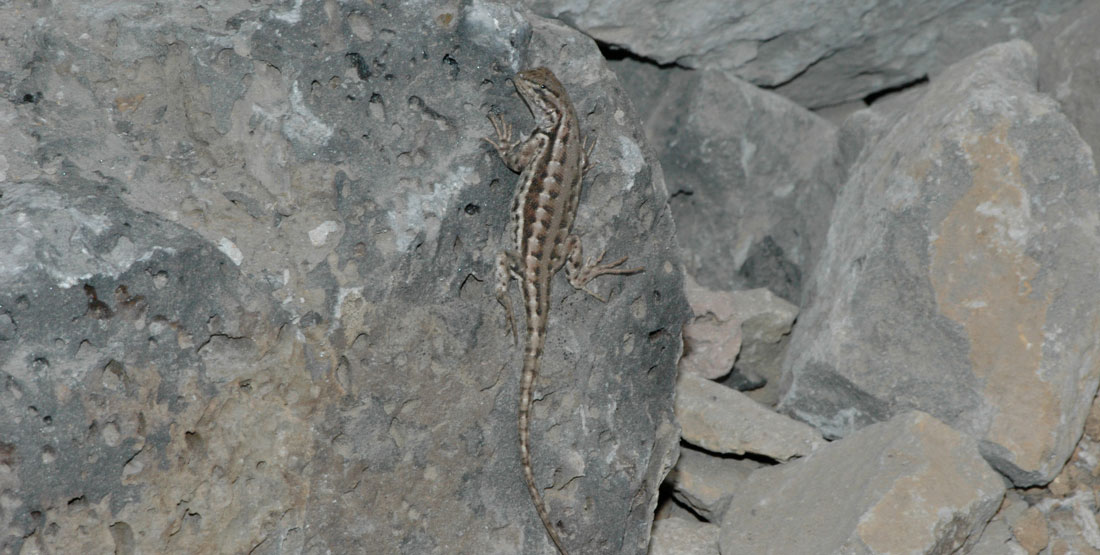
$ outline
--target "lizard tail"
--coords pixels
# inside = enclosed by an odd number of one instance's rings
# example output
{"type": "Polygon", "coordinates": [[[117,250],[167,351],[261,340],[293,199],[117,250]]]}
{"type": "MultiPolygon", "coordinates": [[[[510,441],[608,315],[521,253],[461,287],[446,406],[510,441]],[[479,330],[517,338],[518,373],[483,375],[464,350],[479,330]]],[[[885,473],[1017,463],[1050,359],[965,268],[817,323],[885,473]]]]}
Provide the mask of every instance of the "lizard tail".
{"type": "Polygon", "coordinates": [[[521,388],[519,415],[518,419],[521,461],[524,473],[525,480],[536,510],[549,535],[559,552],[563,555],[568,555],[561,539],[553,525],[541,495],[536,485],[532,467],[529,443],[529,417],[534,377],[537,373],[538,367],[538,358],[527,355],[524,359],[523,380],[521,388]]]}
{"type": "Polygon", "coordinates": [[[544,343],[546,327],[545,317],[539,317],[538,313],[545,315],[548,306],[549,291],[540,291],[535,295],[540,301],[537,307],[529,307],[527,322],[527,335],[524,354],[518,417],[518,431],[521,460],[526,484],[537,512],[549,535],[561,555],[568,555],[559,535],[552,524],[546,507],[536,484],[531,462],[529,422],[533,388],[539,368],[539,361],[544,343]]]}

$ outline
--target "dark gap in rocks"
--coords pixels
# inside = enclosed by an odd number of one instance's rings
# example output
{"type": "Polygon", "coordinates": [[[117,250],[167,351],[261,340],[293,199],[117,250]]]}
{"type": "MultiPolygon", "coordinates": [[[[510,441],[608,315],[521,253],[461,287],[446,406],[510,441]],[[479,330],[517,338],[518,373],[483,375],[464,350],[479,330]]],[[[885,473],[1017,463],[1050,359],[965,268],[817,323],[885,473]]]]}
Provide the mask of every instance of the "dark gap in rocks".
{"type": "Polygon", "coordinates": [[[663,69],[673,68],[688,69],[692,69],[673,62],[665,63],[661,63],[652,58],[647,57],[637,54],[618,45],[598,40],[596,42],[602,56],[608,61],[614,61],[631,60],[651,65],[663,69]]]}
{"type": "Polygon", "coordinates": [[[659,486],[657,508],[660,513],[660,508],[669,503],[673,504],[686,511],[696,518],[698,522],[711,522],[701,515],[692,507],[682,502],[673,495],[674,488],[670,483],[666,481],[659,486]]]}
{"type": "Polygon", "coordinates": [[[746,453],[739,455],[728,453],[722,453],[709,450],[691,443],[686,440],[681,439],[680,446],[683,451],[684,449],[698,452],[714,458],[729,460],[746,460],[753,461],[768,466],[775,466],[783,462],[764,455],[753,453],[746,453]]]}
{"type": "Polygon", "coordinates": [[[927,74],[916,79],[897,85],[878,90],[867,95],[862,100],[868,107],[882,97],[898,93],[910,88],[925,84],[931,82],[927,74]]]}

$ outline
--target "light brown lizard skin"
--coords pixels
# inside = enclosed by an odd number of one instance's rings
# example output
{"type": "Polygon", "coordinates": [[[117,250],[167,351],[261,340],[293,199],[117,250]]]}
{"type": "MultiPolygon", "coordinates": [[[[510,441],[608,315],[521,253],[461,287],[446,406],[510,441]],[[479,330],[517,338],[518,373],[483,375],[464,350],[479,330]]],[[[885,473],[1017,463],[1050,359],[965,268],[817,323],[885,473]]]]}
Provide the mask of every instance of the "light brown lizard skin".
{"type": "Polygon", "coordinates": [[[501,253],[497,260],[497,299],[504,306],[512,335],[517,335],[508,289],[511,278],[520,281],[526,316],[526,332],[518,416],[518,427],[521,461],[527,485],[538,515],[559,552],[566,554],[560,535],[552,522],[535,482],[530,453],[529,421],[533,389],[546,336],[552,276],[564,267],[569,282],[576,288],[604,300],[586,287],[588,282],[599,275],[637,273],[644,268],[618,269],[626,258],[600,265],[603,255],[585,263],[579,237],[571,234],[579,200],[583,177],[590,168],[589,157],[594,143],[586,147],[573,105],[561,84],[550,70],[541,67],[519,72],[514,79],[516,89],[536,119],[536,127],[523,142],[511,140],[511,126],[498,117],[490,119],[497,136],[496,140],[485,138],[496,150],[508,168],[520,174],[518,188],[513,199],[511,229],[515,248],[501,253]]]}

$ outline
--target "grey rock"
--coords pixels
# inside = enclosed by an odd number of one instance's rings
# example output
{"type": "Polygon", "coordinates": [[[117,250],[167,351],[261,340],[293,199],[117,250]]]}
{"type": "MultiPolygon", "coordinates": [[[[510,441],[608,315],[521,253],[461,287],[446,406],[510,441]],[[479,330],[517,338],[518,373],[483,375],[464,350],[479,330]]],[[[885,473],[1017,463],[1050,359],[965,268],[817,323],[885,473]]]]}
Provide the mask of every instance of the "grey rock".
{"type": "Polygon", "coordinates": [[[773,407],[778,400],[782,360],[789,342],[789,335],[798,312],[798,307],[774,295],[766,289],[756,289],[739,293],[738,313],[745,315],[742,326],[743,344],[732,373],[741,376],[757,376],[765,382],[762,386],[749,393],[750,397],[766,406],[773,407]]]}
{"type": "Polygon", "coordinates": [[[787,554],[792,553],[848,554],[897,553],[964,553],[978,541],[982,528],[997,510],[1005,490],[1002,478],[983,460],[974,441],[924,413],[910,412],[886,422],[870,426],[840,441],[828,445],[807,458],[755,471],[725,514],[720,539],[721,553],[787,554]]]}
{"type": "Polygon", "coordinates": [[[718,539],[719,529],[717,525],[699,522],[695,522],[680,518],[666,518],[654,521],[653,540],[649,550],[649,555],[718,555],[718,539]]]}
{"type": "Polygon", "coordinates": [[[1093,278],[1100,270],[1095,253],[1100,247],[1094,216],[1098,208],[1098,179],[1090,151],[1051,98],[1035,93],[1036,55],[1027,42],[1015,41],[991,47],[949,69],[918,98],[882,113],[854,113],[841,139],[842,151],[856,159],[836,204],[824,251],[808,285],[807,302],[793,331],[784,366],[784,391],[780,408],[822,430],[827,437],[842,437],[861,427],[913,408],[926,411],[977,439],[987,460],[1019,486],[1042,484],[1053,478],[1073,451],[1095,392],[1100,371],[1092,353],[1099,323],[1088,308],[1100,300],[1093,278]]]}
{"type": "Polygon", "coordinates": [[[548,64],[570,90],[586,132],[599,138],[576,226],[589,255],[629,256],[645,273],[601,278],[591,285],[611,300],[604,305],[555,278],[549,336],[537,387],[532,431],[536,478],[568,545],[578,552],[644,553],[659,486],[674,461],[680,440],[671,405],[683,321],[688,317],[663,180],[625,96],[588,37],[493,2],[425,8],[399,3],[285,3],[273,7],[234,0],[203,6],[122,1],[96,10],[84,3],[0,4],[0,27],[22,45],[0,52],[0,111],[0,227],[7,229],[20,213],[33,214],[33,234],[1,233],[0,274],[0,338],[0,463],[0,527],[0,552],[552,553],[523,481],[515,432],[520,357],[492,291],[495,254],[502,250],[515,179],[480,139],[491,132],[486,113],[501,113],[523,133],[533,121],[507,80],[520,67],[548,64]]]}
{"type": "Polygon", "coordinates": [[[1093,2],[1083,2],[1079,7],[1065,14],[1055,23],[1033,36],[1030,40],[1039,54],[1039,89],[1058,100],[1064,113],[1075,126],[1084,141],[1091,146],[1094,156],[1100,152],[1100,108],[1096,101],[1097,91],[1100,87],[1100,40],[1095,32],[1100,24],[1100,4],[1093,2]]]}
{"type": "Polygon", "coordinates": [[[742,491],[749,473],[765,465],[750,458],[720,457],[690,448],[682,448],[678,461],[666,480],[673,490],[673,496],[699,516],[710,522],[719,522],[731,499],[742,491]]]}
{"type": "Polygon", "coordinates": [[[773,90],[807,107],[835,105],[928,76],[937,76],[945,67],[989,45],[1015,38],[1025,38],[1038,29],[1041,21],[1055,17],[1084,2],[1077,0],[942,0],[914,2],[879,0],[756,0],[737,2],[718,0],[624,2],[620,0],[526,0],[529,5],[542,13],[565,19],[594,38],[664,64],[674,63],[693,68],[725,70],[755,84],[773,90]]]}
{"type": "Polygon", "coordinates": [[[782,461],[807,455],[825,443],[819,433],[811,427],[770,410],[739,392],[691,373],[683,373],[678,380],[675,405],[676,416],[681,426],[683,440],[712,452],[739,455],[750,453],[782,461]]]}
{"type": "Polygon", "coordinates": [[[717,290],[766,288],[790,302],[800,302],[802,273],[811,268],[827,229],[830,209],[843,173],[839,167],[835,126],[784,98],[717,71],[660,70],[635,62],[618,62],[615,67],[633,94],[660,159],[672,197],[670,202],[689,274],[705,287],[717,290]]]}

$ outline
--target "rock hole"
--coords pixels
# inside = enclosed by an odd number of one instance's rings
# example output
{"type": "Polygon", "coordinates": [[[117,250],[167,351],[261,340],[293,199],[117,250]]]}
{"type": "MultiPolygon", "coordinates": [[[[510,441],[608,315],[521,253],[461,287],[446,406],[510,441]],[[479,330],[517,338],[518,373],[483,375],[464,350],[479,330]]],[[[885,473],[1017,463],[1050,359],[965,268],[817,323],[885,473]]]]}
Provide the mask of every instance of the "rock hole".
{"type": "Polygon", "coordinates": [[[187,431],[184,435],[184,440],[188,450],[200,455],[206,453],[206,446],[205,441],[199,433],[194,431],[187,431]]]}
{"type": "Polygon", "coordinates": [[[111,318],[113,314],[110,308],[105,303],[98,299],[97,293],[95,288],[89,284],[85,284],[83,289],[88,299],[88,306],[86,315],[94,319],[102,320],[111,318]]]}
{"type": "Polygon", "coordinates": [[[357,75],[361,80],[366,81],[373,75],[370,68],[363,57],[358,52],[351,52],[345,55],[345,58],[355,70],[357,75]]]}
{"type": "Polygon", "coordinates": [[[133,529],[125,522],[119,521],[109,525],[109,530],[115,546],[115,555],[133,555],[135,549],[133,529]]]}

